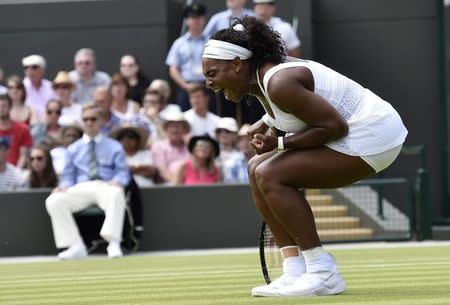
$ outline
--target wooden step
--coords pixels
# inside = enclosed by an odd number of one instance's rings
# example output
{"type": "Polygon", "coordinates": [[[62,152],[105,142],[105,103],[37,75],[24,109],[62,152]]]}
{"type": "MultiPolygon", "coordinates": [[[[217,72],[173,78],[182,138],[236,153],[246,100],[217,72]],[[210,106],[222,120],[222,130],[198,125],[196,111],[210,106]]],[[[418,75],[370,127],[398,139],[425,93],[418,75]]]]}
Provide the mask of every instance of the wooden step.
{"type": "Polygon", "coordinates": [[[320,189],[307,189],[305,190],[306,194],[307,195],[320,195],[321,192],[320,189]]]}
{"type": "Polygon", "coordinates": [[[327,205],[323,206],[312,206],[311,208],[315,217],[332,217],[343,216],[347,215],[348,207],[343,205],[333,205],[325,206],[327,205]]]}
{"type": "Polygon", "coordinates": [[[306,198],[308,202],[311,206],[314,206],[331,205],[333,201],[333,196],[329,195],[307,195],[306,198]]]}
{"type": "Polygon", "coordinates": [[[360,223],[360,219],[357,217],[347,216],[343,216],[341,217],[317,217],[315,220],[317,229],[339,229],[354,228],[358,228],[360,223]]]}
{"type": "Polygon", "coordinates": [[[318,233],[322,241],[341,240],[353,240],[370,238],[373,234],[373,230],[369,228],[350,228],[348,229],[332,229],[318,230],[318,233]]]}

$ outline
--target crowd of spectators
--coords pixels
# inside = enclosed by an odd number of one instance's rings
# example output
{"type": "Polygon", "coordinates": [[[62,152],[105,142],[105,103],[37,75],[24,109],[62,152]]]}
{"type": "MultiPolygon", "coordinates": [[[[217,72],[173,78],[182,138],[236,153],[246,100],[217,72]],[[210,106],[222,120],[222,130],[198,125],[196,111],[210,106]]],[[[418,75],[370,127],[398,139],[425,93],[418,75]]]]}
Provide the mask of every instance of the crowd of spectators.
{"type": "Polygon", "coordinates": [[[0,148],[6,152],[7,167],[0,164],[0,190],[9,190],[17,188],[54,187],[63,171],[66,148],[83,135],[82,106],[92,102],[101,109],[101,133],[121,142],[125,151],[129,168],[140,187],[147,187],[160,183],[169,185],[185,183],[186,179],[180,177],[180,172],[186,172],[186,168],[200,169],[197,153],[197,145],[192,145],[191,139],[209,139],[217,143],[218,151],[211,150],[211,157],[218,172],[214,179],[199,180],[198,183],[247,183],[246,175],[230,169],[239,167],[250,156],[249,139],[239,129],[238,123],[253,123],[240,121],[235,110],[227,112],[226,108],[235,107],[234,103],[225,101],[223,94],[215,94],[205,87],[201,64],[201,56],[204,44],[213,33],[228,26],[233,18],[248,15],[257,16],[279,31],[286,42],[287,51],[294,56],[300,56],[300,41],[289,24],[274,16],[276,9],[274,0],[253,0],[254,11],[245,7],[246,0],[225,0],[226,9],[213,15],[210,20],[206,21],[207,6],[195,1],[185,8],[183,16],[186,24],[186,32],[175,41],[168,52],[166,62],[169,74],[176,90],[172,91],[168,80],[161,78],[151,79],[142,71],[137,55],[125,54],[119,59],[117,72],[112,75],[96,69],[97,58],[94,49],[82,48],[74,53],[74,69],[70,71],[59,71],[53,80],[46,79],[47,61],[42,55],[32,54],[22,59],[23,75],[10,75],[0,82],[0,123],[0,148]],[[11,172],[14,167],[14,180],[5,179],[11,172]],[[55,173],[55,178],[43,177],[55,173]]]}
{"type": "MultiPolygon", "coordinates": [[[[54,188],[47,202],[47,209],[51,217],[57,246],[70,248],[60,254],[61,259],[87,256],[86,247],[82,244],[74,224],[69,229],[63,224],[73,220],[64,212],[83,209],[89,203],[80,197],[60,192],[70,187],[76,190],[87,181],[96,180],[95,187],[103,187],[108,190],[117,169],[127,170],[132,183],[140,187],[151,187],[157,184],[172,185],[183,184],[248,183],[247,162],[254,154],[246,131],[249,126],[235,104],[224,100],[223,93],[217,94],[206,88],[201,62],[204,45],[214,32],[228,26],[234,17],[257,16],[278,30],[286,40],[287,51],[294,56],[300,56],[300,42],[289,24],[274,16],[275,0],[254,0],[255,10],[245,8],[246,0],[226,0],[227,9],[216,14],[207,22],[205,5],[195,1],[185,8],[183,16],[187,30],[171,46],[165,62],[170,80],[155,76],[151,79],[142,70],[138,57],[133,54],[124,54],[118,63],[117,72],[111,75],[96,68],[96,52],[90,48],[81,48],[74,53],[73,71],[58,71],[53,79],[46,79],[47,61],[42,55],[31,54],[22,59],[23,75],[0,76],[0,191],[34,188],[54,188]],[[123,157],[113,160],[124,164],[116,164],[108,169],[104,156],[113,153],[104,147],[97,148],[94,154],[89,149],[88,142],[103,143],[104,139],[115,142],[105,142],[116,150],[120,147],[123,157]],[[87,156],[88,152],[97,158],[98,174],[90,178],[92,160],[87,156]],[[91,134],[85,134],[94,125],[99,129],[91,134]],[[65,207],[58,204],[62,200],[74,205],[65,207]],[[171,90],[171,82],[176,90],[171,90]]],[[[121,233],[105,221],[101,234],[110,242],[109,257],[121,257],[121,251],[116,247],[121,233]]],[[[121,222],[124,216],[114,207],[106,206],[107,197],[95,199],[100,208],[116,211],[114,222],[121,222]]],[[[264,112],[259,103],[252,103],[252,112],[264,112]]],[[[127,178],[115,183],[126,188],[130,182],[127,178]]],[[[91,193],[92,184],[87,183],[87,188],[91,193]]],[[[123,205],[123,198],[114,198],[123,205]]]]}

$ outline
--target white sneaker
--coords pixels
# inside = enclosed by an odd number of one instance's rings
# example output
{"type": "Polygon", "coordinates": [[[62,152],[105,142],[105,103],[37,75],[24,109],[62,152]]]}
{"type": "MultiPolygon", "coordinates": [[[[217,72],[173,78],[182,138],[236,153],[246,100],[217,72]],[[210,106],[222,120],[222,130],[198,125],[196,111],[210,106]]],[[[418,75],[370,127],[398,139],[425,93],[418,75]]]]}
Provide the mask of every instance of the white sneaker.
{"type": "Polygon", "coordinates": [[[270,283],[271,284],[255,287],[252,290],[252,296],[264,296],[268,297],[272,296],[276,296],[276,293],[277,289],[288,286],[292,284],[297,280],[298,280],[301,275],[289,275],[284,273],[284,274],[270,283]]]}
{"type": "Polygon", "coordinates": [[[61,252],[58,254],[58,258],[64,260],[79,259],[83,259],[87,257],[88,253],[86,247],[83,243],[79,243],[74,245],[73,245],[66,250],[61,252]]]}
{"type": "Polygon", "coordinates": [[[108,257],[111,258],[119,258],[123,256],[123,253],[120,246],[120,243],[116,241],[111,241],[108,246],[107,249],[108,257]]]}
{"type": "Polygon", "coordinates": [[[307,273],[303,275],[291,285],[280,288],[276,290],[276,296],[283,297],[317,296],[332,295],[343,293],[347,288],[347,287],[342,277],[337,270],[330,271],[315,273],[307,273]]]}

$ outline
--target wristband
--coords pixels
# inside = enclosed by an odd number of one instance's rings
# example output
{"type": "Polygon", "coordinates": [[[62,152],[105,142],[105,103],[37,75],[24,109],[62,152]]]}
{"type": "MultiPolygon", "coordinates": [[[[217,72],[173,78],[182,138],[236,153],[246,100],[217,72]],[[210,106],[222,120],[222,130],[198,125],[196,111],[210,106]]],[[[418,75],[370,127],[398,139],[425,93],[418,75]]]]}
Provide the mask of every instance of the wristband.
{"type": "Polygon", "coordinates": [[[281,151],[285,150],[284,143],[284,137],[280,136],[278,138],[278,145],[277,150],[281,151]]]}
{"type": "Polygon", "coordinates": [[[267,113],[263,115],[262,119],[265,124],[269,127],[273,127],[274,125],[271,120],[270,114],[269,116],[267,113]]]}

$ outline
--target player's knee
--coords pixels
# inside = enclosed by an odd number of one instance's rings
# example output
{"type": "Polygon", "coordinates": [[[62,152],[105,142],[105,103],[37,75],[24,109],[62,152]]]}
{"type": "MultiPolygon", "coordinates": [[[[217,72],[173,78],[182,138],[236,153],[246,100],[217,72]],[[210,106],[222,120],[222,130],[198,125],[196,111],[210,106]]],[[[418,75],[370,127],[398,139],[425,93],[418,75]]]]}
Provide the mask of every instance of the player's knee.
{"type": "Polygon", "coordinates": [[[270,170],[268,166],[264,165],[260,165],[255,168],[255,179],[257,184],[261,191],[266,192],[268,191],[273,181],[273,174],[270,170]]]}

